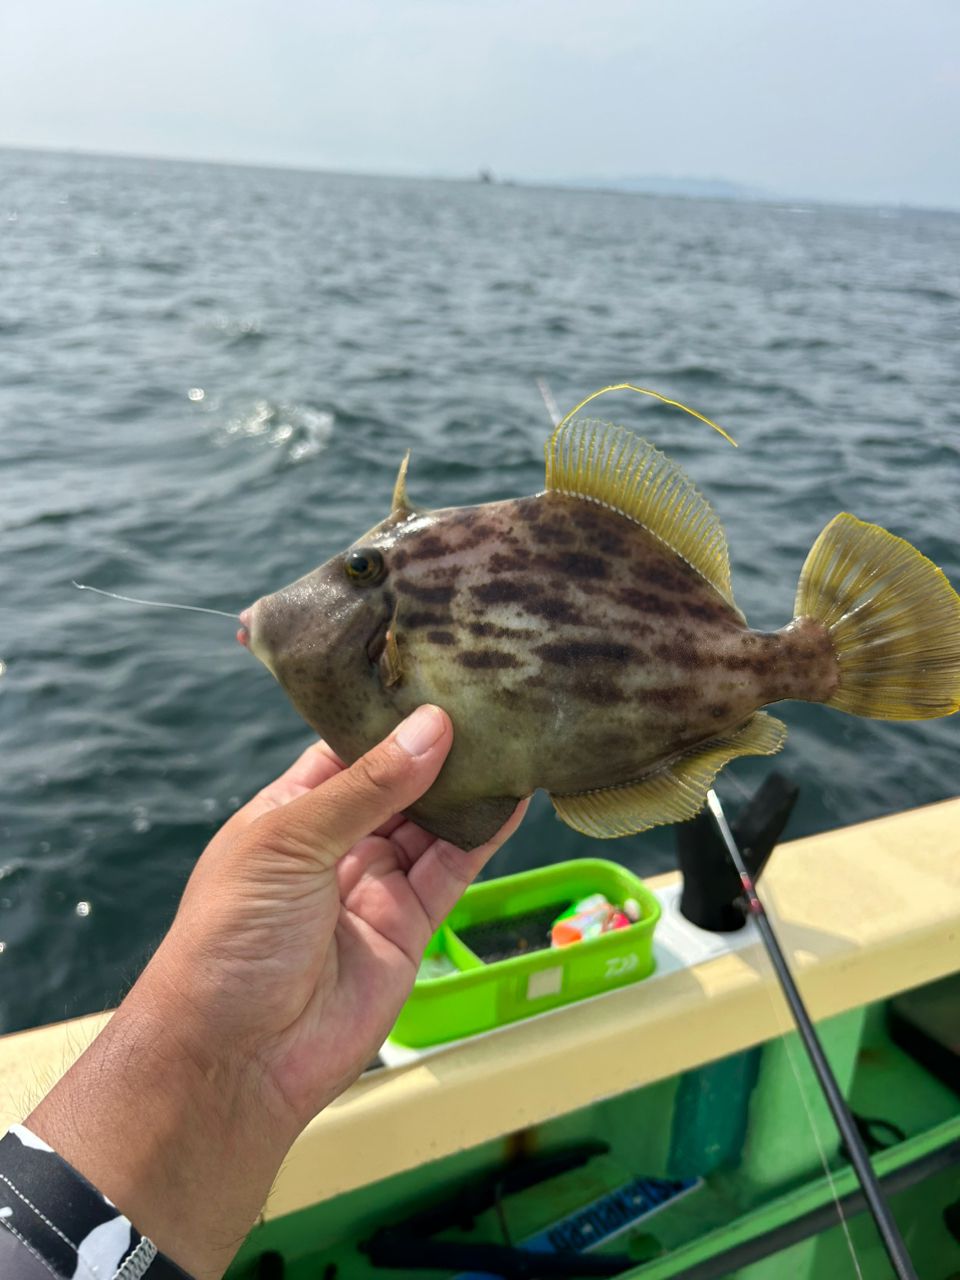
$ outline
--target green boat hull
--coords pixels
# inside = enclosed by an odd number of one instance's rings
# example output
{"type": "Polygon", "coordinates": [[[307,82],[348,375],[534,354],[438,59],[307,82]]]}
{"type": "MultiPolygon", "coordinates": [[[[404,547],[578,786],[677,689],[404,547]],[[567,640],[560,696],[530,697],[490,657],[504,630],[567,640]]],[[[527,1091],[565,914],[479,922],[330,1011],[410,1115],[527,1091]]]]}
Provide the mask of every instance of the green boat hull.
{"type": "MultiPolygon", "coordinates": [[[[630,1260],[622,1275],[630,1280],[700,1280],[732,1275],[744,1280],[827,1280],[857,1274],[851,1252],[864,1280],[887,1280],[892,1273],[871,1219],[858,1200],[856,1183],[795,1033],[635,1090],[264,1223],[251,1233],[229,1274],[232,1280],[283,1276],[285,1280],[367,1280],[399,1274],[414,1280],[460,1275],[465,1269],[384,1268],[373,1264],[364,1247],[378,1230],[453,1199],[466,1204],[472,1188],[527,1160],[591,1143],[607,1147],[579,1167],[514,1193],[433,1239],[466,1243],[520,1243],[637,1176],[697,1183],[596,1250],[630,1260]]],[[[960,1272],[960,1248],[943,1215],[960,1197],[960,1098],[890,1038],[886,1003],[830,1018],[819,1026],[831,1061],[855,1113],[875,1121],[870,1133],[887,1146],[873,1157],[921,1280],[945,1280],[960,1272]]]]}

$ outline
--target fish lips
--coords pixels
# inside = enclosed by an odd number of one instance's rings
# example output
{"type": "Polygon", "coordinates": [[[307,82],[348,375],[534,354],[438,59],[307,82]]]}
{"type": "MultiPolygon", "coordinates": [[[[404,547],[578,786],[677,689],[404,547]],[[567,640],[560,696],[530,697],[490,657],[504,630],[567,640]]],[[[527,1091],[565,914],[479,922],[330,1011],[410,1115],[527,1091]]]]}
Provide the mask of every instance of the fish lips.
{"type": "Polygon", "coordinates": [[[276,678],[276,672],[268,647],[263,644],[257,633],[258,632],[256,615],[258,607],[262,603],[262,599],[257,601],[238,615],[241,624],[236,633],[236,639],[239,644],[246,649],[265,666],[276,678]]]}

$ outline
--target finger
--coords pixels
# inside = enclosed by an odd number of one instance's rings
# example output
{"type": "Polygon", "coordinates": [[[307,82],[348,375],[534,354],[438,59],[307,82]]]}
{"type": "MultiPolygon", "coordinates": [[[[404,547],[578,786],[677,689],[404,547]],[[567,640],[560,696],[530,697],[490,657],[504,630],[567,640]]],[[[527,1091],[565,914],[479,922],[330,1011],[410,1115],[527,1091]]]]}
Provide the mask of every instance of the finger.
{"type": "Polygon", "coordinates": [[[390,839],[374,834],[359,840],[342,858],[337,865],[337,880],[341,900],[345,901],[364,877],[370,875],[386,875],[398,870],[396,849],[390,839]]]}
{"type": "Polygon", "coordinates": [[[517,807],[504,825],[491,840],[468,853],[443,840],[435,840],[421,855],[408,873],[408,880],[427,916],[432,930],[436,929],[454,907],[464,891],[491,858],[521,824],[530,800],[525,798],[517,807]]]}
{"type": "Polygon", "coordinates": [[[413,821],[406,819],[390,836],[391,841],[398,851],[401,866],[408,870],[418,860],[430,845],[438,838],[413,821]]]}
{"type": "Polygon", "coordinates": [[[432,785],[452,744],[452,727],[446,714],[436,706],[424,705],[407,718],[388,737],[350,766],[276,811],[262,815],[256,825],[262,840],[279,850],[312,860],[319,867],[330,867],[359,840],[378,828],[396,813],[414,803],[432,785]]]}
{"type": "Polygon", "coordinates": [[[345,767],[326,742],[320,741],[310,745],[285,772],[259,792],[232,817],[232,824],[239,826],[248,826],[264,814],[282,806],[320,785],[339,772],[345,767]]]}
{"type": "Polygon", "coordinates": [[[402,814],[394,814],[378,827],[373,834],[380,836],[388,837],[392,836],[393,832],[407,821],[402,814]]]}
{"type": "Polygon", "coordinates": [[[339,862],[337,871],[341,897],[345,899],[363,876],[369,874],[377,862],[390,869],[399,869],[405,874],[426,849],[436,841],[436,837],[410,820],[399,815],[380,827],[369,837],[360,840],[339,862]],[[389,856],[389,863],[385,858],[385,854],[389,856]]]}

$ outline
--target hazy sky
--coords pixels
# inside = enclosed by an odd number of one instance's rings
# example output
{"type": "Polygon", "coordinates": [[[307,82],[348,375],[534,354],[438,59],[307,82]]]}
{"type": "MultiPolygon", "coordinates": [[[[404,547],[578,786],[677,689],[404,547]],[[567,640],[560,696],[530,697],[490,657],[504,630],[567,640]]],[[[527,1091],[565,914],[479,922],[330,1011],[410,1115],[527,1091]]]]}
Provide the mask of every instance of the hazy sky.
{"type": "Polygon", "coordinates": [[[374,172],[463,175],[489,165],[499,175],[533,179],[651,174],[721,177],[791,195],[960,207],[960,0],[513,0],[131,0],[0,0],[0,144],[253,161],[374,172]]]}

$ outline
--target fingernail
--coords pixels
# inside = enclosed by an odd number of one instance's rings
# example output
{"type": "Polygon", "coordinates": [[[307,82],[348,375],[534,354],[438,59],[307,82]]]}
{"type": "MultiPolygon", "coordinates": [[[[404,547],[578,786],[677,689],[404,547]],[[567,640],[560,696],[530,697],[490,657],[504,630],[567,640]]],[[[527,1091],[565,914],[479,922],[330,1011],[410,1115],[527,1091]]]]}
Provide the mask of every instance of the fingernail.
{"type": "Polygon", "coordinates": [[[444,731],[445,724],[443,716],[438,708],[429,704],[420,707],[399,725],[395,733],[395,741],[410,755],[415,757],[423,754],[437,741],[444,731]]]}

